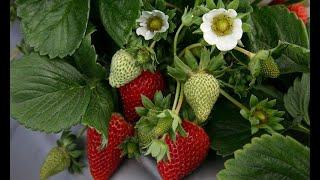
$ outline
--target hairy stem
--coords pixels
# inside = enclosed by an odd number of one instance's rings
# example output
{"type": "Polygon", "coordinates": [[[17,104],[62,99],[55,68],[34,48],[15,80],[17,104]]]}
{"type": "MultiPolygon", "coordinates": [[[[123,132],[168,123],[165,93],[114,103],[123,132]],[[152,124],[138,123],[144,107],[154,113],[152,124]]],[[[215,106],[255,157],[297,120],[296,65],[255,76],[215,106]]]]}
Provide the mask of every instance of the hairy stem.
{"type": "Polygon", "coordinates": [[[183,102],[184,94],[183,92],[184,86],[185,85],[181,84],[181,88],[180,92],[179,99],[177,106],[175,110],[178,115],[181,108],[183,102]]]}
{"type": "Polygon", "coordinates": [[[240,47],[236,46],[234,49],[244,54],[250,58],[252,58],[255,54],[240,47]]]}
{"type": "Polygon", "coordinates": [[[176,90],[174,102],[172,107],[172,111],[175,110],[177,103],[180,91],[180,83],[178,80],[177,83],[176,90]]]}
{"type": "Polygon", "coordinates": [[[183,24],[181,24],[176,32],[174,39],[174,44],[173,42],[174,48],[173,46],[174,56],[178,55],[177,54],[176,52],[177,48],[177,43],[179,34],[181,31],[183,27],[183,24]]]}
{"type": "Polygon", "coordinates": [[[156,41],[153,41],[149,47],[149,48],[153,49],[155,47],[156,41]]]}
{"type": "Polygon", "coordinates": [[[241,103],[235,99],[230,95],[222,89],[220,87],[220,94],[221,94],[231,102],[235,105],[241,109],[245,109],[243,110],[249,111],[249,109],[241,103]]]}
{"type": "Polygon", "coordinates": [[[196,43],[192,44],[186,47],[180,52],[179,57],[180,57],[184,54],[186,50],[189,50],[194,48],[204,46],[200,43],[196,43]]]}

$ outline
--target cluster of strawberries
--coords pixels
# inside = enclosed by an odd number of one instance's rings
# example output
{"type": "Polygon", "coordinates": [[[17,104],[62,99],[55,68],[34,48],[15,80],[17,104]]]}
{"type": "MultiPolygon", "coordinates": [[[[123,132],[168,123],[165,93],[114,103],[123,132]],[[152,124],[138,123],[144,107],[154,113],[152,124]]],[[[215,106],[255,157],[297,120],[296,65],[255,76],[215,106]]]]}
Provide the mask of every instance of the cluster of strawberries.
{"type": "MultiPolygon", "coordinates": [[[[132,57],[123,50],[119,50],[114,56],[112,61],[109,80],[111,86],[118,88],[121,97],[124,117],[118,113],[113,113],[108,125],[108,142],[105,148],[101,149],[102,137],[95,129],[89,128],[87,132],[87,151],[91,174],[95,180],[105,180],[110,178],[119,165],[123,158],[120,146],[124,141],[135,134],[134,123],[138,121],[140,117],[136,111],[136,107],[142,107],[141,94],[152,100],[157,91],[164,91],[166,86],[164,76],[158,71],[154,72],[137,67],[136,64],[130,62],[132,57]]],[[[199,126],[187,120],[182,120],[182,126],[187,134],[186,138],[177,134],[176,141],[174,141],[167,135],[165,141],[169,148],[170,157],[170,161],[160,160],[157,165],[158,170],[163,179],[168,180],[180,179],[187,175],[198,167],[205,158],[208,152],[210,141],[208,136],[204,130],[199,126]]],[[[304,23],[307,23],[308,15],[306,8],[302,3],[298,3],[286,7],[291,11],[295,13],[304,23]]],[[[285,2],[284,0],[274,0],[271,4],[281,4],[285,2]]],[[[189,98],[187,101],[192,102],[189,98]]]]}

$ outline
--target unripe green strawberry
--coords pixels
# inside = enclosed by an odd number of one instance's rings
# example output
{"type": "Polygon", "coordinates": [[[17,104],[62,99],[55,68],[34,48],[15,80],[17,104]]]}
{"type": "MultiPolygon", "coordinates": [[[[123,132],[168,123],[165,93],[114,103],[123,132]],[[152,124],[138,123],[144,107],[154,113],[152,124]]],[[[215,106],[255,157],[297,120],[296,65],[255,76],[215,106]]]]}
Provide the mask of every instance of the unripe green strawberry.
{"type": "Polygon", "coordinates": [[[55,147],[51,149],[46,158],[41,168],[40,173],[40,178],[41,180],[45,180],[49,177],[53,175],[63,171],[70,166],[70,157],[67,151],[64,147],[55,147]]]}
{"type": "Polygon", "coordinates": [[[141,146],[145,146],[149,144],[155,136],[154,131],[150,130],[152,131],[146,131],[139,129],[138,130],[138,136],[139,142],[141,146]]]}
{"type": "Polygon", "coordinates": [[[184,86],[184,93],[187,101],[193,110],[196,116],[200,123],[204,122],[208,117],[210,113],[213,106],[217,100],[220,91],[218,82],[214,76],[203,72],[200,72],[193,74],[186,82],[184,86]]]}
{"type": "Polygon", "coordinates": [[[174,120],[170,119],[160,119],[157,124],[154,128],[154,130],[153,128],[154,133],[157,137],[162,135],[168,131],[172,126],[172,121],[174,120]]]}
{"type": "Polygon", "coordinates": [[[137,77],[141,74],[142,69],[131,54],[122,49],[120,49],[113,55],[111,63],[109,79],[109,82],[112,87],[114,87],[118,88],[128,83],[137,77]]]}
{"type": "Polygon", "coordinates": [[[260,63],[261,67],[261,72],[263,76],[273,78],[277,78],[280,74],[280,72],[278,66],[272,57],[271,56],[265,59],[262,59],[260,63]]]}

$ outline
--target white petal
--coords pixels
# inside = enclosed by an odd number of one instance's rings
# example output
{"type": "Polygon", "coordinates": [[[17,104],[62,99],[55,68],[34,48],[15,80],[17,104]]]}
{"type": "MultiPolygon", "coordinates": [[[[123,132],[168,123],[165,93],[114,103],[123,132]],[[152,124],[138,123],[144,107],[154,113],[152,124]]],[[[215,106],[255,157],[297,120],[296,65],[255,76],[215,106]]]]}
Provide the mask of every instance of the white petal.
{"type": "Polygon", "coordinates": [[[203,22],[210,22],[211,24],[212,19],[217,16],[221,14],[226,12],[226,10],[222,8],[218,9],[214,9],[203,15],[202,20],[203,18],[203,22]]]}
{"type": "Polygon", "coordinates": [[[169,24],[166,20],[159,31],[156,32],[163,32],[167,31],[168,27],[169,29],[169,24]]]}
{"type": "Polygon", "coordinates": [[[153,38],[155,34],[154,32],[148,31],[147,31],[144,36],[145,41],[146,40],[149,40],[153,38]]]}
{"type": "Polygon", "coordinates": [[[230,35],[224,36],[219,37],[219,39],[217,43],[216,42],[216,47],[221,51],[227,51],[231,50],[236,47],[237,43],[237,39],[235,39],[232,35],[231,33],[230,35]]]}
{"type": "Polygon", "coordinates": [[[204,32],[203,37],[206,42],[211,45],[217,44],[219,40],[219,37],[211,31],[207,32],[204,32]]]}
{"type": "Polygon", "coordinates": [[[163,21],[168,21],[169,17],[168,15],[165,15],[163,19],[163,21]]]}
{"type": "Polygon", "coordinates": [[[232,18],[235,18],[237,16],[237,12],[233,9],[228,9],[227,11],[227,15],[232,18]]]}
{"type": "Polygon", "coordinates": [[[237,18],[238,19],[234,19],[233,26],[232,34],[234,37],[234,38],[238,40],[241,39],[243,33],[242,26],[242,22],[241,20],[237,18]]]}
{"type": "Polygon", "coordinates": [[[153,10],[152,12],[152,16],[157,16],[161,18],[161,19],[165,19],[165,17],[166,15],[162,12],[158,10],[153,10]]]}
{"type": "Polygon", "coordinates": [[[140,27],[136,29],[136,34],[139,35],[145,36],[145,35],[148,30],[146,27],[140,27]]]}
{"type": "Polygon", "coordinates": [[[153,12],[147,11],[142,11],[142,15],[140,15],[146,18],[147,18],[151,17],[152,13],[153,12]]]}
{"type": "Polygon", "coordinates": [[[203,22],[200,26],[200,28],[202,32],[207,32],[212,31],[211,27],[211,23],[205,22],[203,22]]]}
{"type": "Polygon", "coordinates": [[[147,23],[145,22],[141,22],[140,21],[139,26],[143,27],[147,27],[147,23]]]}

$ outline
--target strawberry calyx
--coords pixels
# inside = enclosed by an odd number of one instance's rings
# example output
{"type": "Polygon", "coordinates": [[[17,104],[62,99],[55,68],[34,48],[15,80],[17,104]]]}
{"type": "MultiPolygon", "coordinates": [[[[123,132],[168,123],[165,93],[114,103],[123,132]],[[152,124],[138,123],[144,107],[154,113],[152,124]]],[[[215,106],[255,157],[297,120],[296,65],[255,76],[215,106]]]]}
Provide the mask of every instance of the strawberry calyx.
{"type": "Polygon", "coordinates": [[[142,95],[141,97],[142,101],[143,107],[137,107],[136,109],[137,113],[141,116],[139,121],[137,122],[135,126],[139,141],[139,146],[142,152],[146,155],[150,155],[156,158],[158,162],[164,158],[168,159],[169,155],[168,151],[168,147],[163,139],[168,135],[175,142],[177,133],[184,137],[188,135],[182,127],[182,121],[176,111],[170,109],[170,94],[164,97],[160,90],[155,93],[153,101],[142,95]]]}
{"type": "Polygon", "coordinates": [[[130,137],[128,138],[120,144],[120,149],[122,149],[121,157],[126,156],[128,156],[128,158],[137,158],[141,156],[141,154],[139,148],[139,141],[137,137],[136,136],[134,137],[130,137]]]}
{"type": "Polygon", "coordinates": [[[58,140],[57,141],[57,145],[62,148],[65,148],[67,153],[69,154],[71,160],[68,170],[71,174],[77,173],[81,173],[82,172],[82,168],[86,166],[85,165],[83,161],[84,151],[79,145],[79,140],[76,135],[72,134],[71,135],[71,131],[64,131],[62,134],[60,139],[58,140]]]}
{"type": "Polygon", "coordinates": [[[285,112],[283,111],[279,111],[273,108],[276,104],[276,99],[272,100],[265,99],[261,101],[259,101],[257,97],[253,95],[250,98],[250,109],[246,110],[242,109],[240,113],[244,118],[249,120],[251,124],[251,133],[253,134],[257,133],[260,129],[264,129],[265,130],[269,133],[273,133],[280,130],[284,129],[284,128],[280,122],[285,118],[281,117],[283,116],[285,112]]]}
{"type": "Polygon", "coordinates": [[[145,45],[136,45],[138,46],[133,46],[125,50],[128,52],[133,56],[135,60],[137,65],[143,70],[152,71],[150,72],[155,72],[157,64],[159,64],[157,60],[156,54],[153,48],[149,47],[145,45]]]}

